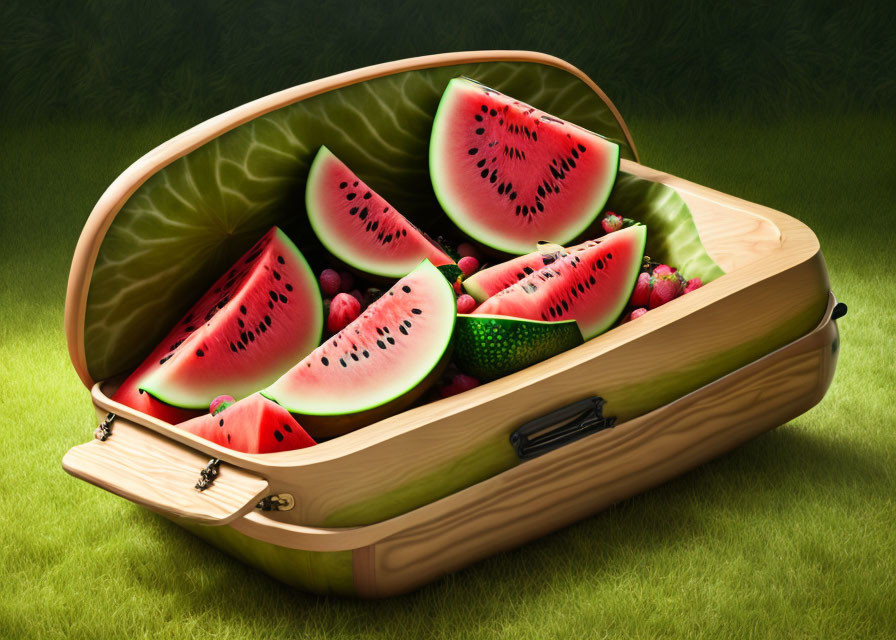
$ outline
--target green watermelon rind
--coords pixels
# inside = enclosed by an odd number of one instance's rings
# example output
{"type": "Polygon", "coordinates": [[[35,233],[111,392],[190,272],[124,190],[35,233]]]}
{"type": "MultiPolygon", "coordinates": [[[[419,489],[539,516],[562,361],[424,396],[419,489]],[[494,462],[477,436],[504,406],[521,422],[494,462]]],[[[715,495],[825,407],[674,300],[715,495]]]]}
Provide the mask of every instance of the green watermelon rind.
{"type": "Polygon", "coordinates": [[[552,321],[529,320],[488,314],[480,315],[458,314],[455,332],[455,360],[461,370],[484,381],[492,380],[519,371],[584,343],[584,339],[575,320],[552,321]],[[491,349],[486,339],[482,337],[485,330],[495,336],[495,342],[500,341],[508,346],[503,350],[491,349]],[[527,342],[523,336],[530,328],[534,333],[527,342]],[[495,358],[495,362],[488,361],[495,358]]]}
{"type": "MultiPolygon", "coordinates": [[[[532,246],[504,241],[499,237],[471,228],[472,220],[465,220],[449,194],[440,183],[440,177],[445,171],[445,164],[451,160],[442,151],[441,141],[451,134],[445,130],[445,113],[451,109],[452,87],[456,87],[459,82],[471,82],[463,77],[450,80],[437,109],[433,122],[429,148],[429,161],[430,177],[435,195],[446,215],[458,228],[473,239],[494,250],[515,255],[521,255],[530,252],[532,246]]],[[[566,237],[542,238],[560,244],[566,243],[581,235],[593,224],[603,210],[612,192],[620,166],[620,147],[618,143],[590,130],[574,125],[605,142],[602,153],[613,154],[613,170],[607,172],[606,183],[594,199],[591,214],[583,216],[579,223],[567,232],[566,237]]]]}
{"type": "Polygon", "coordinates": [[[450,314],[450,325],[445,333],[445,341],[431,367],[425,370],[421,376],[390,395],[384,393],[382,401],[355,409],[350,412],[342,412],[337,409],[328,411],[310,410],[294,405],[272,390],[277,385],[276,381],[268,387],[260,391],[261,395],[280,404],[292,413],[302,416],[339,417],[350,417],[379,409],[399,400],[412,393],[428,379],[432,374],[436,370],[451,357],[451,352],[454,342],[454,334],[456,326],[456,301],[452,287],[433,264],[428,259],[424,259],[409,275],[421,270],[429,271],[431,276],[431,284],[430,291],[440,291],[448,308],[452,310],[450,314]]]}
{"type": "MultiPolygon", "coordinates": [[[[307,296],[302,303],[313,304],[319,313],[312,314],[312,318],[317,318],[317,326],[311,328],[310,336],[314,336],[316,345],[320,343],[323,335],[323,301],[316,277],[311,266],[302,252],[283,231],[278,229],[276,236],[291,253],[296,260],[299,267],[305,273],[307,280],[307,296]]],[[[151,376],[139,384],[140,389],[148,393],[153,397],[172,406],[184,409],[190,409],[207,410],[209,405],[208,401],[200,402],[186,402],[180,403],[173,399],[164,387],[154,386],[151,376]]],[[[246,394],[234,395],[233,388],[225,391],[237,400],[247,397],[258,389],[254,389],[246,394]]],[[[266,386],[263,382],[258,386],[266,386]]],[[[296,292],[300,291],[296,287],[296,292]]]]}

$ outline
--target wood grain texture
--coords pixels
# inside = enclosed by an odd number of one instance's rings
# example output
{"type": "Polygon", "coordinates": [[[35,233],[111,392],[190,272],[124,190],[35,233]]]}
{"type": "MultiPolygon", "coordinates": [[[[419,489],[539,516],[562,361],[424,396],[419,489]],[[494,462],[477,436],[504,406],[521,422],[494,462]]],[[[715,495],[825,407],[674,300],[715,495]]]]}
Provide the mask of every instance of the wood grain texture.
{"type": "Polygon", "coordinates": [[[113,423],[111,436],[104,442],[96,440],[72,448],[62,460],[63,468],[70,474],[165,515],[190,519],[208,525],[224,525],[250,511],[267,492],[268,482],[261,477],[225,463],[220,465],[218,475],[210,487],[201,492],[194,487],[209,461],[209,457],[119,417],[113,423]]]}
{"type": "Polygon", "coordinates": [[[604,102],[617,121],[635,158],[637,152],[629,130],[616,107],[601,89],[584,73],[564,60],[546,54],[527,51],[496,51],[457,52],[418,57],[366,67],[310,82],[277,92],[222,113],[165,142],[133,163],[105,191],[93,209],[80,235],[73,259],[67,287],[65,310],[65,329],[70,358],[75,369],[84,384],[89,388],[94,384],[88,371],[84,345],[84,326],[87,297],[91,277],[101,243],[114,219],[124,204],[143,183],[165,166],[236,127],[265,114],[323,93],[376,78],[419,69],[479,62],[509,61],[542,64],[565,70],[582,81],[604,102]]]}
{"type": "MultiPolygon", "coordinates": [[[[835,302],[832,297],[823,322],[810,334],[692,393],[646,415],[595,434],[520,465],[469,488],[393,519],[364,527],[336,529],[315,528],[275,521],[268,514],[250,513],[230,525],[243,534],[280,546],[318,551],[355,550],[357,586],[382,583],[383,576],[413,571],[404,567],[401,552],[388,562],[390,544],[417,539],[413,546],[425,545],[429,536],[456,535],[460,538],[480,536],[471,532],[480,518],[485,520],[484,530],[496,529],[494,534],[483,533],[483,548],[466,559],[465,549],[455,561],[442,555],[443,568],[454,562],[471,562],[497,550],[489,540],[509,540],[508,545],[530,539],[686,471],[807,410],[822,398],[832,379],[836,358],[837,327],[829,316],[835,302]],[[370,568],[372,549],[377,562],[370,568]],[[507,509],[498,508],[500,504],[514,505],[507,509]]],[[[413,553],[453,553],[431,548],[413,553]]],[[[426,566],[416,560],[407,567],[426,566]]]]}
{"type": "Polygon", "coordinates": [[[243,454],[225,449],[111,401],[100,385],[91,392],[97,407],[120,414],[184,444],[265,476],[274,492],[287,492],[296,496],[296,509],[275,516],[291,523],[318,526],[347,526],[374,522],[473,484],[516,463],[511,450],[503,444],[511,431],[524,422],[587,396],[598,395],[608,400],[604,412],[623,421],[655,409],[807,333],[819,322],[827,302],[829,282],[816,237],[805,225],[781,213],[628,161],[622,161],[622,170],[674,187],[693,209],[701,238],[709,252],[734,268],[724,276],[690,294],[551,359],[459,395],[417,407],[318,446],[298,451],[261,455],[243,454]]]}

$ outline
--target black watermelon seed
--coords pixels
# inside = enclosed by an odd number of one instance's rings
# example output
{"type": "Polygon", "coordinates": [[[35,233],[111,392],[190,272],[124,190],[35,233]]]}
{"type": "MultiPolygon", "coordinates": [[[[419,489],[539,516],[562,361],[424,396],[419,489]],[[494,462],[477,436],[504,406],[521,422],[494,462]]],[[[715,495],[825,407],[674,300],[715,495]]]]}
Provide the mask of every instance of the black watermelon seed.
{"type": "Polygon", "coordinates": [[[353,200],[356,196],[356,194],[354,193],[349,193],[346,197],[349,201],[353,200]]]}
{"type": "Polygon", "coordinates": [[[554,308],[552,306],[549,311],[551,316],[554,317],[556,317],[556,312],[554,308]]]}
{"type": "Polygon", "coordinates": [[[366,350],[365,349],[362,353],[362,354],[365,358],[369,358],[369,352],[366,350]]]}
{"type": "Polygon", "coordinates": [[[268,304],[269,308],[272,309],[274,308],[273,302],[271,301],[269,301],[268,304]]]}
{"type": "Polygon", "coordinates": [[[594,285],[596,282],[596,280],[594,276],[592,274],[589,279],[590,284],[594,285]]]}
{"type": "Polygon", "coordinates": [[[254,341],[255,337],[253,332],[251,331],[248,332],[248,337],[250,341],[254,341]]]}
{"type": "Polygon", "coordinates": [[[561,303],[564,309],[564,310],[568,311],[568,304],[564,299],[561,303]]]}
{"type": "Polygon", "coordinates": [[[395,343],[395,342],[394,338],[390,337],[387,337],[386,339],[389,344],[394,345],[395,343]]]}
{"type": "Polygon", "coordinates": [[[285,285],[285,289],[289,292],[293,291],[293,287],[291,284],[287,283],[285,285]]]}
{"type": "Polygon", "coordinates": [[[537,141],[537,134],[534,130],[532,133],[532,139],[533,141],[537,141]]]}
{"type": "Polygon", "coordinates": [[[267,326],[270,326],[272,321],[271,322],[271,318],[269,315],[265,315],[264,317],[264,321],[267,326]]]}
{"type": "Polygon", "coordinates": [[[275,270],[272,272],[275,279],[279,281],[281,279],[281,275],[275,270]]]}
{"type": "Polygon", "coordinates": [[[350,215],[354,216],[358,211],[358,207],[352,207],[349,211],[350,215]]]}
{"type": "Polygon", "coordinates": [[[568,158],[567,160],[569,164],[572,168],[574,168],[576,167],[576,163],[575,162],[572,158],[568,158]]]}
{"type": "Polygon", "coordinates": [[[203,357],[204,355],[204,353],[202,349],[197,349],[196,351],[196,355],[199,357],[203,357]]]}
{"type": "Polygon", "coordinates": [[[229,444],[231,441],[231,434],[227,434],[227,440],[229,444]]]}
{"type": "Polygon", "coordinates": [[[371,228],[371,231],[375,231],[378,227],[378,220],[374,221],[373,221],[371,228]]]}
{"type": "Polygon", "coordinates": [[[477,167],[481,168],[486,164],[486,160],[484,158],[477,163],[477,167]]]}
{"type": "Polygon", "coordinates": [[[273,433],[278,442],[282,442],[284,438],[283,434],[280,431],[275,429],[273,433]]]}
{"type": "Polygon", "coordinates": [[[332,343],[334,347],[338,346],[338,344],[336,340],[332,340],[334,341],[332,343]]]}
{"type": "Polygon", "coordinates": [[[248,343],[248,337],[247,332],[243,331],[240,335],[241,341],[243,343],[248,343]]]}
{"type": "Polygon", "coordinates": [[[540,212],[543,212],[544,210],[544,206],[542,202],[538,201],[536,204],[537,207],[540,212]]]}
{"type": "Polygon", "coordinates": [[[239,349],[244,350],[245,350],[245,346],[243,342],[238,342],[237,345],[239,349]]]}
{"type": "Polygon", "coordinates": [[[577,287],[580,293],[584,293],[584,287],[582,283],[578,283],[577,287]]]}
{"type": "Polygon", "coordinates": [[[583,153],[586,151],[586,147],[584,145],[580,144],[576,145],[578,146],[579,151],[583,153]]]}
{"type": "Polygon", "coordinates": [[[292,428],[287,424],[283,424],[282,429],[289,433],[292,433],[292,428]]]}
{"type": "Polygon", "coordinates": [[[545,191],[543,187],[541,186],[539,186],[537,190],[539,196],[544,197],[546,196],[545,191]]]}
{"type": "Polygon", "coordinates": [[[402,229],[401,233],[403,237],[406,236],[407,236],[407,231],[406,229],[402,229]]]}
{"type": "Polygon", "coordinates": [[[223,418],[219,420],[219,427],[223,427],[224,425],[224,420],[223,418]]]}
{"type": "Polygon", "coordinates": [[[277,259],[280,264],[285,264],[285,261],[283,257],[279,255],[277,259]]]}
{"type": "Polygon", "coordinates": [[[322,357],[321,359],[321,363],[325,366],[327,366],[329,365],[329,361],[327,357],[322,357]]]}
{"type": "Polygon", "coordinates": [[[277,294],[275,291],[271,290],[269,290],[269,296],[271,297],[272,301],[276,301],[277,299],[277,294]]]}
{"type": "Polygon", "coordinates": [[[403,323],[406,327],[410,328],[412,325],[412,323],[408,320],[404,320],[403,323]]]}
{"type": "Polygon", "coordinates": [[[517,196],[516,192],[512,192],[509,197],[511,201],[512,200],[515,200],[517,196]]]}
{"type": "Polygon", "coordinates": [[[489,115],[494,117],[495,116],[497,115],[497,111],[495,109],[491,109],[489,112],[489,115]]]}
{"type": "Polygon", "coordinates": [[[469,148],[468,153],[470,155],[475,155],[477,152],[478,154],[478,148],[473,147],[475,148],[469,148]]]}
{"type": "Polygon", "coordinates": [[[526,275],[531,274],[535,271],[532,268],[527,266],[527,267],[522,268],[526,275]]]}
{"type": "Polygon", "coordinates": [[[422,313],[422,311],[418,308],[412,308],[411,311],[414,314],[418,315],[422,313]]]}
{"type": "Polygon", "coordinates": [[[386,334],[389,334],[390,332],[390,331],[388,327],[384,326],[383,329],[386,334]]]}
{"type": "Polygon", "coordinates": [[[484,128],[478,128],[474,131],[478,135],[482,135],[484,132],[484,128]]]}
{"type": "Polygon", "coordinates": [[[517,214],[515,215],[520,215],[521,211],[521,206],[517,204],[515,212],[517,214]]]}
{"type": "Polygon", "coordinates": [[[353,184],[354,187],[356,187],[360,184],[359,183],[358,181],[354,181],[353,184]]]}
{"type": "Polygon", "coordinates": [[[388,234],[384,237],[383,241],[384,243],[388,243],[392,241],[393,235],[392,234],[388,234]]]}
{"type": "Polygon", "coordinates": [[[185,331],[189,332],[193,332],[195,329],[195,327],[191,325],[185,328],[185,331]]]}
{"type": "Polygon", "coordinates": [[[346,368],[347,366],[347,365],[343,358],[340,358],[339,361],[342,367],[346,368]]]}
{"type": "Polygon", "coordinates": [[[237,352],[238,349],[237,348],[234,342],[230,342],[230,347],[233,352],[237,352]]]}
{"type": "Polygon", "coordinates": [[[411,291],[410,287],[406,285],[402,287],[402,290],[406,293],[410,293],[411,291]]]}
{"type": "Polygon", "coordinates": [[[359,359],[359,358],[356,353],[351,353],[350,356],[354,361],[358,361],[359,359]]]}
{"type": "Polygon", "coordinates": [[[556,307],[557,312],[558,316],[561,316],[563,312],[562,311],[561,306],[558,304],[556,307]]]}
{"type": "Polygon", "coordinates": [[[167,355],[169,356],[166,356],[161,359],[159,364],[161,365],[163,364],[171,358],[173,356],[167,355]]]}
{"type": "Polygon", "coordinates": [[[240,328],[244,328],[245,326],[244,321],[240,318],[238,318],[238,324],[240,328]]]}
{"type": "Polygon", "coordinates": [[[407,335],[408,335],[407,329],[402,325],[400,327],[399,325],[399,330],[402,334],[407,335]]]}
{"type": "Polygon", "coordinates": [[[347,182],[342,182],[339,184],[339,188],[342,189],[346,188],[348,184],[347,182]]]}
{"type": "Polygon", "coordinates": [[[376,330],[377,334],[381,336],[383,336],[384,335],[383,330],[379,327],[377,327],[376,330]]]}
{"type": "Polygon", "coordinates": [[[490,183],[495,183],[497,179],[497,177],[496,170],[493,170],[489,178],[490,183]]]}
{"type": "Polygon", "coordinates": [[[382,349],[386,349],[386,347],[385,343],[381,340],[377,340],[377,346],[382,349]]]}
{"type": "Polygon", "coordinates": [[[483,119],[481,115],[477,114],[474,117],[476,121],[481,122],[483,121],[483,119]]]}
{"type": "Polygon", "coordinates": [[[258,329],[261,333],[266,333],[267,327],[263,324],[259,324],[258,329]]]}
{"type": "Polygon", "coordinates": [[[486,105],[482,105],[481,108],[481,109],[483,113],[487,113],[488,112],[488,108],[486,105]]]}
{"type": "Polygon", "coordinates": [[[488,174],[488,169],[486,168],[487,169],[483,169],[480,174],[482,178],[486,178],[488,174]]]}
{"type": "Polygon", "coordinates": [[[367,215],[368,215],[368,211],[367,206],[360,211],[359,218],[362,220],[366,219],[367,215]]]}
{"type": "Polygon", "coordinates": [[[599,269],[603,269],[604,267],[602,260],[598,259],[596,263],[597,268],[599,269]]]}
{"type": "Polygon", "coordinates": [[[279,299],[281,303],[286,303],[288,300],[288,298],[284,295],[283,294],[279,294],[279,299]]]}
{"type": "Polygon", "coordinates": [[[576,148],[571,149],[571,153],[574,158],[578,158],[579,156],[579,154],[576,148]]]}
{"type": "Polygon", "coordinates": [[[523,214],[526,215],[527,215],[529,211],[529,207],[527,205],[523,205],[522,210],[523,214]]]}
{"type": "Polygon", "coordinates": [[[369,191],[365,193],[363,197],[365,199],[370,199],[371,195],[371,192],[369,191]]]}

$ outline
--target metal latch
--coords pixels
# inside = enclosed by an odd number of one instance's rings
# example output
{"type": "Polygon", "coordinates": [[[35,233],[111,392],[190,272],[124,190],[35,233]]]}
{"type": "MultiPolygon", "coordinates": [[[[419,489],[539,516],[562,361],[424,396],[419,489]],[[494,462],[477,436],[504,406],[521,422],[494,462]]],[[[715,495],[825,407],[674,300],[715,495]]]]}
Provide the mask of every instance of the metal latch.
{"type": "Polygon", "coordinates": [[[520,460],[528,460],[558,448],[601,430],[614,427],[616,417],[603,417],[602,410],[605,400],[595,396],[566,406],[524,424],[511,434],[510,441],[520,460]]]}
{"type": "Polygon", "coordinates": [[[101,422],[94,432],[94,437],[99,440],[104,442],[110,437],[112,424],[117,416],[109,411],[106,416],[103,422],[101,422]]]}
{"type": "Polygon", "coordinates": [[[294,506],[295,502],[292,495],[284,493],[285,494],[277,494],[268,496],[259,501],[256,507],[262,511],[286,511],[291,510],[294,506]]]}
{"type": "Polygon", "coordinates": [[[203,491],[209,487],[214,481],[218,475],[220,460],[215,458],[211,459],[206,467],[200,471],[200,478],[195,487],[198,491],[203,491]]]}

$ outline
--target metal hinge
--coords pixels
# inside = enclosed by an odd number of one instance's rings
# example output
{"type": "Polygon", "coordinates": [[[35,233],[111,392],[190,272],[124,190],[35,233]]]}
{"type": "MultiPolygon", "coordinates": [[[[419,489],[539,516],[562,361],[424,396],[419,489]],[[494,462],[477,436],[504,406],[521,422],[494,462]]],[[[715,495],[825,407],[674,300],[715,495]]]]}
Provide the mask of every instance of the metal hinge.
{"type": "Polygon", "coordinates": [[[200,471],[200,478],[195,487],[198,491],[203,491],[209,487],[213,483],[219,472],[220,459],[212,458],[206,467],[200,471]]]}
{"type": "Polygon", "coordinates": [[[264,498],[256,505],[256,508],[265,511],[287,511],[292,509],[295,503],[292,494],[281,494],[271,495],[264,498]]]}
{"type": "Polygon", "coordinates": [[[106,416],[105,420],[99,424],[94,433],[95,438],[101,441],[105,441],[110,437],[112,424],[117,416],[109,411],[106,416]]]}

